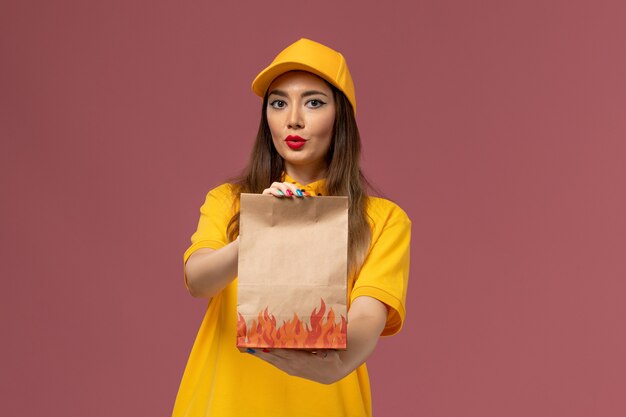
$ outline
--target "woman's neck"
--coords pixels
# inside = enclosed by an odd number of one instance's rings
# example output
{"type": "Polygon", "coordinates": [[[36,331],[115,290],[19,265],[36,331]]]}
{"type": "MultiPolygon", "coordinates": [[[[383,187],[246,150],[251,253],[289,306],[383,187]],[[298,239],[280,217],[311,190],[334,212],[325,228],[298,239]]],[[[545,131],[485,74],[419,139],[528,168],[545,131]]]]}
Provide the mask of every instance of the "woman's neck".
{"type": "Polygon", "coordinates": [[[296,166],[285,163],[285,172],[292,178],[302,185],[306,185],[312,183],[321,179],[325,178],[326,174],[326,167],[312,166],[296,166]]]}

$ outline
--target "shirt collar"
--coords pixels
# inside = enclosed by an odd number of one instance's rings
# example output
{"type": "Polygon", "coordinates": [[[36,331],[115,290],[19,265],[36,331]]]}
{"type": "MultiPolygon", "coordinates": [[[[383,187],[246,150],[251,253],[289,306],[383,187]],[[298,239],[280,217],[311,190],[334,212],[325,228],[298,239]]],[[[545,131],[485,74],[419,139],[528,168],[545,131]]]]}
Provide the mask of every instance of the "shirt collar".
{"type": "Polygon", "coordinates": [[[325,179],[321,179],[305,185],[300,183],[291,177],[285,172],[281,175],[284,182],[289,182],[296,185],[298,188],[308,192],[315,196],[319,195],[323,195],[325,192],[325,187],[326,181],[325,179]]]}

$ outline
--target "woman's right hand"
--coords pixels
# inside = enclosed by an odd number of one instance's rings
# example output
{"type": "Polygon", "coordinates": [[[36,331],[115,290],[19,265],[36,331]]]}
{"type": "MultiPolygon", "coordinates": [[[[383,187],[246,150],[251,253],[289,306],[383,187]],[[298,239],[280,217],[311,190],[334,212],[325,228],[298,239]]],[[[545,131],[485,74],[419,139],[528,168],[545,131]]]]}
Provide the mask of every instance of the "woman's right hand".
{"type": "Polygon", "coordinates": [[[274,182],[270,187],[265,189],[261,194],[273,195],[277,197],[290,197],[294,196],[299,197],[311,196],[308,192],[298,189],[295,184],[287,182],[274,182]]]}

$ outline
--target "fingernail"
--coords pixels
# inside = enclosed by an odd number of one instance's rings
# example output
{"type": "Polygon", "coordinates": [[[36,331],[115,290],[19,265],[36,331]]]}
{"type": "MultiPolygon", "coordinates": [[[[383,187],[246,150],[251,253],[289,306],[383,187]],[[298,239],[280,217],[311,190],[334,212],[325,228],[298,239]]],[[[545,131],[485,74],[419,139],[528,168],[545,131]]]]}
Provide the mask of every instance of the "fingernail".
{"type": "Polygon", "coordinates": [[[254,349],[250,348],[247,348],[246,352],[247,350],[247,352],[252,354],[256,353],[254,349]]]}
{"type": "Polygon", "coordinates": [[[297,189],[296,192],[297,196],[302,197],[303,195],[301,190],[297,189]]]}
{"type": "Polygon", "coordinates": [[[308,192],[304,192],[304,195],[306,196],[310,196],[312,195],[308,192]]]}
{"type": "Polygon", "coordinates": [[[280,195],[284,196],[285,195],[282,190],[277,190],[280,195]]]}
{"type": "Polygon", "coordinates": [[[269,349],[265,348],[264,349],[263,347],[262,352],[268,353],[271,351],[269,349]]]}
{"type": "Polygon", "coordinates": [[[292,196],[293,194],[293,192],[289,189],[287,189],[286,194],[287,192],[287,196],[292,196]]]}

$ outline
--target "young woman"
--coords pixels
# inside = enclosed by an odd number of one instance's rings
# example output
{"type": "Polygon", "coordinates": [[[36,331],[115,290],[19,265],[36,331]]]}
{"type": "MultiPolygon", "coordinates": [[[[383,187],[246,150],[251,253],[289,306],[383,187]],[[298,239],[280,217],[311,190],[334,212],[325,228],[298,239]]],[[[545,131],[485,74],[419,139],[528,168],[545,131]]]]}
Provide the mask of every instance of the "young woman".
{"type": "MultiPolygon", "coordinates": [[[[360,140],[355,118],[356,105],[353,82],[343,56],[330,48],[307,39],[301,39],[283,50],[270,65],[257,76],[252,85],[253,91],[263,99],[261,122],[249,164],[239,182],[222,184],[209,192],[202,207],[198,228],[191,238],[192,244],[184,255],[185,284],[192,296],[209,298],[208,307],[185,370],[174,408],[174,416],[333,416],[371,416],[371,401],[368,375],[364,362],[372,353],[380,336],[394,334],[400,330],[405,316],[405,303],[409,264],[410,221],[404,212],[391,201],[366,195],[365,182],[359,167],[360,140]],[[236,307],[239,215],[238,202],[240,192],[269,194],[278,198],[314,198],[319,195],[340,195],[349,197],[349,298],[347,351],[324,350],[313,352],[285,349],[250,350],[242,354],[236,347],[236,307]]],[[[309,267],[317,262],[304,256],[294,257],[294,267],[309,267]]]]}

